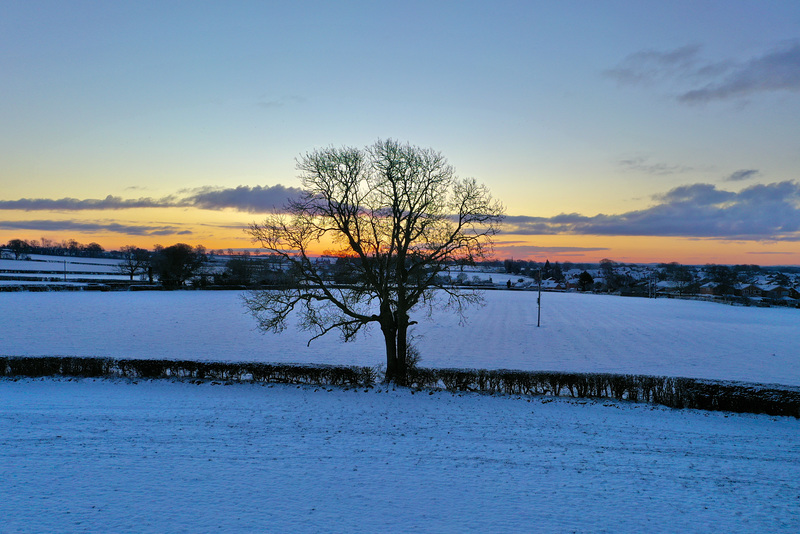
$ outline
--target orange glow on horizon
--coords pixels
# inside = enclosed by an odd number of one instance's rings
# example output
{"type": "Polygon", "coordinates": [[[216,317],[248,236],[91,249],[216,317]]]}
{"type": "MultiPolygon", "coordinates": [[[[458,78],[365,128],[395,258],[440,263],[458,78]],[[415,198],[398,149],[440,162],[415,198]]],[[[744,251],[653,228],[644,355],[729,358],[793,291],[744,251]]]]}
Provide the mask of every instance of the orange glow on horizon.
{"type": "MultiPolygon", "coordinates": [[[[800,247],[795,243],[769,243],[664,237],[590,236],[560,235],[526,236],[503,234],[497,236],[493,258],[576,263],[595,263],[605,258],[624,263],[658,263],[677,262],[688,265],[719,264],[800,265],[800,247]]],[[[185,243],[193,246],[202,245],[208,250],[223,250],[260,249],[259,245],[251,241],[244,224],[240,226],[190,226],[191,232],[185,235],[175,234],[152,236],[121,235],[110,232],[98,233],[15,231],[5,231],[0,234],[0,245],[16,238],[41,242],[42,237],[58,243],[73,239],[84,245],[94,242],[99,244],[106,250],[117,250],[128,244],[151,250],[155,245],[169,246],[178,243],[185,243]]],[[[321,243],[312,249],[313,255],[331,255],[333,249],[330,243],[321,243]]]]}
{"type": "MultiPolygon", "coordinates": [[[[677,237],[551,235],[518,235],[501,232],[495,239],[494,259],[518,259],[555,262],[594,263],[605,258],[624,263],[658,263],[677,262],[688,265],[721,264],[800,265],[800,243],[787,241],[781,242],[731,241],[677,237]]],[[[116,210],[113,220],[107,211],[82,211],[79,218],[72,218],[72,213],[48,213],[45,218],[57,225],[63,221],[66,228],[75,225],[75,230],[52,231],[42,230],[0,230],[0,245],[12,239],[66,241],[73,239],[84,245],[95,242],[107,250],[117,250],[128,245],[152,250],[155,245],[169,246],[178,243],[204,246],[207,250],[260,249],[246,231],[250,223],[262,221],[263,215],[223,210],[219,211],[187,209],[116,210]],[[121,233],[114,225],[140,230],[142,235],[121,233]],[[80,230],[97,225],[99,230],[80,230]]],[[[322,255],[338,249],[332,242],[324,242],[312,248],[313,255],[322,255]]],[[[19,219],[35,222],[39,217],[26,212],[15,212],[19,219]]]]}
{"type": "Polygon", "coordinates": [[[626,236],[581,236],[571,235],[515,236],[502,234],[497,241],[495,255],[499,258],[510,258],[540,261],[544,260],[579,263],[595,263],[605,258],[624,263],[666,263],[675,261],[686,265],[721,264],[794,265],[800,264],[800,247],[795,243],[764,243],[748,241],[729,241],[713,239],[698,239],[678,237],[626,236]],[[504,246],[504,242],[511,242],[510,246],[504,246]]]}

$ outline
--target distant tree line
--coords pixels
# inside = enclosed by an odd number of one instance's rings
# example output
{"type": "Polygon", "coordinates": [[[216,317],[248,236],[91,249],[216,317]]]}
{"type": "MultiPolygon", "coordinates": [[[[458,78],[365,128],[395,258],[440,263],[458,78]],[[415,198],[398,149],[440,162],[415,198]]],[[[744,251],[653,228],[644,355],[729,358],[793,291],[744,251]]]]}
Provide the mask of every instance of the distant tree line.
{"type": "Polygon", "coordinates": [[[40,240],[32,240],[12,239],[0,248],[12,255],[15,260],[27,259],[32,254],[52,256],[60,256],[117,259],[116,270],[121,274],[128,276],[131,282],[138,276],[145,276],[151,284],[157,279],[162,286],[169,289],[181,288],[197,277],[203,278],[203,267],[209,258],[203,246],[192,247],[184,243],[180,243],[167,247],[157,245],[150,251],[131,245],[123,247],[115,251],[106,251],[97,242],[85,245],[73,240],[58,242],[44,238],[40,240]]]}
{"type": "MultiPolygon", "coordinates": [[[[115,266],[117,272],[128,277],[130,283],[142,280],[150,284],[159,284],[167,289],[178,289],[191,286],[196,287],[220,286],[225,287],[277,287],[291,285],[297,281],[296,272],[274,255],[252,255],[248,252],[222,251],[208,251],[203,245],[193,246],[181,242],[170,246],[156,245],[150,250],[127,244],[118,250],[106,250],[97,243],[82,244],[74,240],[56,241],[43,238],[39,240],[13,239],[0,246],[4,256],[19,260],[29,259],[33,255],[113,259],[118,260],[115,266]],[[210,260],[216,255],[227,255],[228,259],[221,268],[211,269],[210,260]]],[[[342,261],[330,270],[338,277],[346,275],[342,261]]]]}
{"type": "Polygon", "coordinates": [[[16,259],[21,259],[30,254],[36,254],[62,256],[85,257],[105,257],[105,252],[102,246],[96,243],[82,244],[74,240],[66,240],[58,242],[42,237],[41,240],[33,240],[13,239],[1,248],[9,249],[16,259]]]}
{"type": "Polygon", "coordinates": [[[556,262],[552,265],[547,259],[544,263],[533,261],[506,259],[501,263],[506,273],[511,274],[527,276],[537,278],[541,275],[541,279],[552,279],[561,283],[565,278],[564,271],[569,271],[575,267],[574,263],[566,262],[562,263],[556,262]]]}
{"type": "Polygon", "coordinates": [[[229,258],[226,262],[222,271],[214,273],[210,280],[215,285],[225,287],[282,287],[294,285],[298,279],[294,267],[285,264],[279,257],[273,255],[263,255],[255,256],[246,251],[242,252],[227,251],[229,258]]]}

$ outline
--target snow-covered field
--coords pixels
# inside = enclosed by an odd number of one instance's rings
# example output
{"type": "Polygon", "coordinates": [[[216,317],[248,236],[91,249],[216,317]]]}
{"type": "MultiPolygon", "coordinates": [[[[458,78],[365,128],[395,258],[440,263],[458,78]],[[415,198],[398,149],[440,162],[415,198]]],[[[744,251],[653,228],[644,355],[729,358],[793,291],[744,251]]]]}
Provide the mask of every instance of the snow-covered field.
{"type": "Polygon", "coordinates": [[[87,281],[107,282],[118,281],[126,282],[130,279],[128,275],[118,273],[119,260],[98,258],[59,257],[57,256],[31,255],[28,260],[17,260],[0,258],[0,285],[31,285],[59,283],[61,285],[85,285],[87,281]],[[47,281],[38,281],[40,278],[47,281]]]}
{"type": "Polygon", "coordinates": [[[790,418],[672,410],[640,404],[419,393],[382,389],[317,391],[310,387],[107,381],[0,380],[0,532],[702,532],[800,532],[800,421],[790,418]]]}
{"type": "MultiPolygon", "coordinates": [[[[800,532],[800,419],[681,410],[623,402],[490,396],[385,389],[353,390],[247,384],[229,386],[161,381],[0,379],[0,532],[460,532],[465,531],[550,532],[800,532]]],[[[487,292],[487,306],[470,311],[465,328],[445,312],[417,327],[424,366],[444,366],[629,372],[800,384],[798,310],[738,308],[709,303],[548,293],[543,296],[542,328],[536,328],[536,293],[487,292]]],[[[0,293],[0,353],[14,355],[92,355],[117,357],[314,362],[377,365],[382,359],[379,331],[350,345],[326,337],[306,347],[304,334],[260,335],[234,292],[115,293],[0,293]]]]}
{"type": "MultiPolygon", "coordinates": [[[[424,366],[608,372],[680,376],[800,385],[800,310],[781,308],[744,308],[706,302],[557,293],[542,294],[542,326],[537,328],[536,292],[487,291],[486,306],[470,310],[463,328],[452,313],[440,312],[431,320],[416,316],[420,323],[414,330],[424,366]]],[[[353,343],[342,344],[335,334],[317,340],[307,347],[308,334],[292,328],[281,334],[263,335],[255,330],[255,321],[246,313],[238,292],[69,292],[0,294],[0,355],[58,355],[351,364],[373,366],[383,363],[383,343],[378,329],[353,343]]]]}

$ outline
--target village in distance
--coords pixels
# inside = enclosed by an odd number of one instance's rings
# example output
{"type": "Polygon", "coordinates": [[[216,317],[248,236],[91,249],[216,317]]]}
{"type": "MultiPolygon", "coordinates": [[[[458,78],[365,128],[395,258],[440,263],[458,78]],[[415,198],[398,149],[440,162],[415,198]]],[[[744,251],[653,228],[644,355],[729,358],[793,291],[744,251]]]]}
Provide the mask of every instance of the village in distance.
{"type": "MultiPolygon", "coordinates": [[[[13,239],[0,247],[0,291],[114,290],[179,289],[233,289],[266,288],[291,284],[293,276],[290,267],[278,256],[231,250],[209,250],[180,243],[169,247],[157,247],[151,251],[131,246],[116,250],[106,250],[96,243],[83,245],[73,240],[62,242],[13,239]]],[[[485,289],[532,290],[567,292],[590,292],[654,298],[684,298],[717,301],[735,305],[800,307],[800,266],[722,265],[684,265],[676,262],[653,264],[625,263],[604,259],[597,263],[496,259],[469,265],[453,264],[443,276],[449,284],[485,289]]],[[[348,258],[321,255],[314,260],[332,282],[347,285],[352,274],[352,261],[348,258]]]]}

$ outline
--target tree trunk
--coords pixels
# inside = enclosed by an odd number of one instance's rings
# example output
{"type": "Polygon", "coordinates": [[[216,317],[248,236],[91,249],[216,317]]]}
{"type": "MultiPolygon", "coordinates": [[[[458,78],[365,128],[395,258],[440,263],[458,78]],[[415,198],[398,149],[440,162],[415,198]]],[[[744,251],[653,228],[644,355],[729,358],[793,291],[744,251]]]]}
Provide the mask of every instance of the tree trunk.
{"type": "Polygon", "coordinates": [[[408,381],[407,343],[408,323],[408,316],[400,311],[398,314],[398,321],[396,339],[397,346],[396,353],[397,364],[396,381],[399,385],[407,385],[408,381]]]}
{"type": "Polygon", "coordinates": [[[381,329],[384,335],[387,361],[385,380],[387,382],[394,382],[399,384],[398,377],[398,366],[397,347],[396,343],[397,337],[397,330],[394,324],[388,325],[381,324],[381,329]]]}

